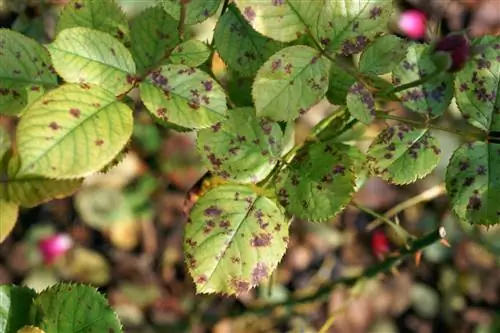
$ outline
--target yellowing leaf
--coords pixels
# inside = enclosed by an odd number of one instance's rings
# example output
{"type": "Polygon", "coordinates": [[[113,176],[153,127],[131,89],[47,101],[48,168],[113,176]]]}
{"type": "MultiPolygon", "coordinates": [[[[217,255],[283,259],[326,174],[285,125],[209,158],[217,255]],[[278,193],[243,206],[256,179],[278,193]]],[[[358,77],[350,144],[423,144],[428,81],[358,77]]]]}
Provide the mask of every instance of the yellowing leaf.
{"type": "Polygon", "coordinates": [[[116,100],[115,96],[109,92],[97,86],[66,84],[50,92],[32,104],[20,122],[17,129],[17,149],[22,162],[18,175],[41,175],[46,177],[62,179],[78,178],[87,176],[101,169],[113,160],[125,146],[131,136],[133,124],[132,111],[128,106],[116,100]]]}
{"type": "Polygon", "coordinates": [[[63,30],[57,36],[54,42],[47,46],[52,58],[55,69],[60,76],[66,81],[72,83],[87,83],[99,85],[116,95],[119,95],[128,91],[133,87],[136,68],[133,58],[129,51],[117,39],[106,33],[88,28],[78,27],[63,30]]]}
{"type": "Polygon", "coordinates": [[[4,241],[10,233],[14,227],[17,220],[18,214],[18,210],[19,208],[17,204],[0,199],[0,243],[4,241]]]}

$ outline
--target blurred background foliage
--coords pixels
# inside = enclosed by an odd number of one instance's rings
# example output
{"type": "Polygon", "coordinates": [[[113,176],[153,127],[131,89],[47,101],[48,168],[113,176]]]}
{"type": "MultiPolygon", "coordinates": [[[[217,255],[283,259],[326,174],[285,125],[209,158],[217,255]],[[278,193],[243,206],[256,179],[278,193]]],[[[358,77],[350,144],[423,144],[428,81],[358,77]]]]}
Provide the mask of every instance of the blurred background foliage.
{"type": "MultiPolygon", "coordinates": [[[[108,173],[91,176],[73,197],[53,201],[32,209],[23,210],[15,230],[0,247],[0,283],[25,284],[39,291],[62,279],[93,284],[106,294],[122,320],[127,333],[167,332],[316,332],[328,320],[334,320],[330,332],[420,332],[458,332],[491,333],[500,332],[500,226],[485,230],[459,222],[451,213],[441,186],[450,155],[461,141],[451,133],[436,132],[443,152],[440,166],[429,176],[413,185],[401,187],[392,186],[377,178],[369,178],[355,198],[357,202],[381,214],[430,188],[432,199],[411,206],[397,215],[400,221],[412,234],[421,235],[439,225],[445,225],[452,248],[436,244],[426,249],[419,267],[412,261],[404,262],[397,273],[366,282],[350,290],[340,287],[333,290],[327,301],[278,308],[262,313],[253,312],[253,306],[286,300],[290,296],[313,292],[325,281],[352,274],[378,261],[373,235],[379,231],[386,237],[391,248],[399,247],[398,240],[385,225],[373,226],[371,216],[350,207],[342,214],[328,223],[313,224],[297,219],[293,225],[290,246],[271,283],[236,299],[213,296],[195,296],[193,284],[185,270],[182,246],[185,194],[205,173],[195,148],[193,134],[176,132],[157,125],[140,104],[136,102],[133,141],[122,162],[108,173]],[[68,233],[75,243],[70,251],[50,264],[44,261],[37,244],[42,239],[61,232],[68,233]]],[[[0,24],[42,42],[52,41],[58,12],[65,1],[0,0],[0,24]]],[[[235,78],[215,55],[206,66],[225,84],[235,104],[248,106],[251,80],[235,78]]],[[[315,106],[297,125],[296,140],[302,140],[310,128],[333,109],[326,101],[315,106]]],[[[376,122],[368,128],[355,128],[345,137],[349,140],[356,140],[360,148],[365,149],[384,124],[376,122]]],[[[210,41],[216,17],[194,26],[187,33],[202,41],[210,41]]],[[[129,17],[154,4],[154,0],[119,0],[129,17]]],[[[448,127],[461,126],[461,119],[455,109],[444,121],[448,127]]],[[[13,132],[15,119],[0,116],[0,127],[13,132]]]]}

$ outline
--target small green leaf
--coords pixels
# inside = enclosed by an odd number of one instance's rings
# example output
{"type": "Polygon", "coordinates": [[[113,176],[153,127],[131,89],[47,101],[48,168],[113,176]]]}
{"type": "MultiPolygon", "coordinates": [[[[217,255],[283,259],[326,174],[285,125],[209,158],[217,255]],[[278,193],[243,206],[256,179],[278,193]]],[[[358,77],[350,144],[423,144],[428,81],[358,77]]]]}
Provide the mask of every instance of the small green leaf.
{"type": "MultiPolygon", "coordinates": [[[[12,202],[6,201],[0,198],[0,244],[6,239],[13,229],[16,223],[18,216],[19,206],[12,202]]],[[[1,328],[1,322],[0,325],[1,328]]]]}
{"type": "Polygon", "coordinates": [[[169,59],[173,64],[180,64],[185,65],[191,67],[197,67],[206,62],[211,55],[211,51],[209,47],[204,43],[198,40],[188,40],[181,44],[176,46],[171,53],[169,59]]]}
{"type": "Polygon", "coordinates": [[[223,177],[242,183],[256,183],[264,179],[276,165],[280,157],[282,148],[282,132],[279,124],[264,118],[257,118],[253,108],[240,108],[228,110],[228,119],[198,132],[197,145],[204,162],[210,171],[223,177]]]}
{"type": "Polygon", "coordinates": [[[115,0],[109,0],[105,1],[99,0],[71,0],[64,8],[61,12],[56,29],[56,34],[65,29],[79,27],[83,27],[98,30],[109,34],[122,42],[128,42],[130,33],[127,17],[115,0]]]}
{"type": "Polygon", "coordinates": [[[353,162],[350,156],[350,147],[340,144],[331,144],[323,142],[312,145],[306,152],[295,158],[287,169],[281,174],[277,190],[279,201],[285,208],[287,212],[303,219],[316,222],[325,221],[333,217],[347,205],[354,191],[356,175],[353,171],[353,162]]]}
{"type": "Polygon", "coordinates": [[[159,121],[166,124],[173,123],[188,128],[200,129],[209,127],[226,118],[227,107],[225,93],[218,83],[203,71],[182,65],[166,65],[148,75],[144,81],[140,84],[140,90],[141,98],[149,112],[159,121]]]}
{"type": "Polygon", "coordinates": [[[50,57],[46,50],[39,44],[35,41],[19,33],[10,30],[0,29],[0,114],[13,115],[17,115],[29,104],[44,93],[45,89],[57,86],[57,77],[54,73],[50,57]]]}
{"type": "Polygon", "coordinates": [[[186,1],[184,0],[161,0],[161,4],[166,12],[177,20],[180,20],[181,14],[181,3],[184,2],[185,4],[185,24],[191,24],[198,23],[207,20],[211,16],[215,14],[220,5],[221,0],[186,1]]]}
{"type": "Polygon", "coordinates": [[[150,8],[144,10],[132,19],[131,24],[131,51],[137,66],[137,71],[141,76],[149,70],[161,65],[165,63],[168,54],[180,41],[178,33],[178,23],[161,8],[158,6],[150,8]]]}
{"type": "Polygon", "coordinates": [[[389,73],[405,58],[407,50],[408,44],[405,40],[394,35],[385,35],[378,38],[365,49],[361,55],[359,65],[359,69],[364,73],[370,73],[378,75],[389,73]]]}
{"type": "Polygon", "coordinates": [[[368,125],[374,120],[375,116],[375,100],[372,94],[363,83],[355,82],[351,87],[347,96],[346,100],[348,109],[351,115],[355,118],[363,123],[368,125]]]}
{"type": "Polygon", "coordinates": [[[352,76],[339,66],[338,64],[332,63],[330,68],[329,77],[329,86],[327,91],[326,96],[329,102],[335,105],[346,105],[346,98],[349,91],[352,85],[356,82],[356,78],[352,76]]]}
{"type": "Polygon", "coordinates": [[[34,298],[37,294],[31,288],[9,285],[0,285],[0,332],[7,333],[16,333],[18,329],[22,328],[23,326],[31,324],[28,314],[34,298]]]}
{"type": "Polygon", "coordinates": [[[252,93],[258,117],[266,116],[274,120],[282,120],[286,121],[295,119],[323,98],[328,87],[328,73],[330,64],[329,60],[321,56],[318,50],[302,45],[297,45],[282,49],[268,59],[258,72],[254,81],[252,93]]]}
{"type": "Polygon", "coordinates": [[[486,131],[500,131],[500,61],[500,37],[486,36],[476,40],[475,47],[481,48],[482,52],[467,63],[463,69],[457,73],[455,84],[456,101],[461,112],[466,120],[473,125],[486,131]]]}
{"type": "Polygon", "coordinates": [[[255,31],[243,17],[236,7],[231,3],[227,10],[218,21],[214,33],[214,40],[217,51],[220,56],[230,68],[244,76],[252,76],[272,54],[284,47],[284,44],[278,42],[264,36],[255,31]]]}
{"type": "Polygon", "coordinates": [[[494,143],[478,142],[465,144],[458,148],[452,156],[446,174],[446,186],[454,211],[459,218],[472,224],[492,225],[500,223],[500,208],[499,204],[500,196],[500,145],[494,143]]]}
{"type": "Polygon", "coordinates": [[[8,160],[4,160],[5,166],[0,166],[0,177],[3,181],[0,181],[0,200],[11,202],[23,207],[33,207],[47,201],[58,198],[62,198],[72,194],[79,188],[82,182],[82,179],[68,180],[60,180],[48,179],[38,175],[28,175],[24,176],[17,174],[20,167],[20,160],[18,154],[8,160]]]}
{"type": "Polygon", "coordinates": [[[368,150],[367,155],[369,162],[369,166],[375,174],[394,184],[405,184],[413,182],[426,176],[437,166],[440,156],[440,149],[437,141],[426,128],[411,128],[404,124],[399,124],[388,128],[379,134],[372,143],[368,150]]]}
{"type": "Polygon", "coordinates": [[[94,288],[89,286],[78,284],[60,284],[50,287],[39,294],[35,299],[32,306],[32,317],[38,319],[36,325],[47,332],[54,332],[75,333],[79,332],[98,333],[110,332],[118,333],[122,332],[121,325],[116,315],[109,305],[106,299],[94,288]]]}
{"type": "Polygon", "coordinates": [[[288,242],[288,235],[289,223],[285,216],[282,208],[274,201],[258,193],[250,186],[231,184],[227,184],[213,188],[200,197],[190,212],[188,223],[185,230],[184,247],[188,269],[195,283],[197,293],[220,293],[230,295],[238,295],[246,292],[270,276],[285,253],[288,242]]]}
{"type": "Polygon", "coordinates": [[[52,178],[78,178],[87,176],[101,169],[113,160],[124,147],[131,135],[133,126],[132,109],[117,100],[113,94],[97,86],[66,84],[50,92],[31,105],[19,123],[17,130],[17,147],[22,163],[17,175],[40,175],[52,178]]]}
{"type": "Polygon", "coordinates": [[[57,73],[67,82],[74,83],[94,84],[99,85],[113,93],[119,95],[128,91],[133,87],[136,68],[134,61],[130,53],[117,39],[106,33],[87,28],[78,27],[63,30],[57,36],[54,42],[47,46],[52,58],[57,73]]]}
{"type": "MultiPolygon", "coordinates": [[[[397,93],[404,106],[415,112],[427,115],[432,118],[440,116],[447,110],[453,96],[453,75],[444,72],[429,80],[420,86],[404,90],[397,93]]],[[[429,47],[422,44],[413,44],[409,46],[405,59],[393,70],[393,80],[394,85],[401,85],[418,80],[430,75],[434,75],[439,70],[434,63],[431,56],[429,47]]]]}

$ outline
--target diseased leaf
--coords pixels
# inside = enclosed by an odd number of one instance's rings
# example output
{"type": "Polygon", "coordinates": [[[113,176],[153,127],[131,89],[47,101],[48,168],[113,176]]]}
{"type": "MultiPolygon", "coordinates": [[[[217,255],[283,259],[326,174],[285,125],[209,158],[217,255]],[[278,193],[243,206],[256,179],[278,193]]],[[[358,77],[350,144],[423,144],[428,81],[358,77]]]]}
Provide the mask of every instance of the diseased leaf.
{"type": "Polygon", "coordinates": [[[330,64],[329,60],[321,56],[317,50],[303,45],[298,45],[285,48],[270,57],[257,73],[253,86],[252,93],[258,117],[268,117],[274,120],[292,120],[304,113],[323,98],[328,87],[328,73],[330,64]]]}
{"type": "Polygon", "coordinates": [[[290,165],[279,177],[277,191],[279,200],[289,214],[293,214],[299,218],[317,222],[325,221],[333,217],[347,205],[354,191],[355,181],[356,176],[354,172],[353,161],[350,157],[350,147],[342,144],[320,142],[312,145],[308,150],[294,159],[290,165]]]}
{"type": "MultiPolygon", "coordinates": [[[[442,115],[449,105],[453,96],[453,76],[446,71],[419,86],[401,91],[396,94],[401,100],[403,105],[415,112],[428,115],[429,117],[434,118],[442,115]]],[[[429,75],[434,75],[438,69],[432,59],[429,46],[421,44],[413,44],[409,46],[405,59],[393,70],[393,82],[396,86],[401,85],[418,80],[429,75]]]]}
{"type": "Polygon", "coordinates": [[[54,72],[49,55],[43,47],[35,41],[19,33],[5,29],[0,29],[0,114],[13,115],[17,115],[29,104],[44,93],[45,89],[57,86],[57,77],[54,72]]]}
{"type": "MultiPolygon", "coordinates": [[[[270,1],[250,0],[235,0],[235,3],[242,15],[256,31],[263,35],[282,42],[289,42],[295,40],[305,31],[306,27],[304,23],[292,9],[289,5],[289,1],[281,0],[270,1]]],[[[320,3],[316,1],[312,2],[308,1],[307,4],[313,8],[319,8],[320,3]]]]}
{"type": "Polygon", "coordinates": [[[378,75],[389,73],[405,58],[408,44],[405,40],[394,35],[385,35],[378,38],[366,48],[361,55],[359,65],[359,69],[364,73],[370,73],[378,75]]]}
{"type": "Polygon", "coordinates": [[[130,43],[130,31],[127,18],[124,12],[115,0],[71,0],[66,5],[61,12],[58,23],[56,27],[56,34],[65,29],[79,27],[83,27],[98,30],[110,34],[121,42],[130,43]]]}
{"type": "Polygon", "coordinates": [[[136,68],[134,61],[129,51],[116,39],[110,35],[99,31],[87,28],[78,27],[66,29],[60,32],[53,43],[46,45],[49,51],[57,73],[66,81],[70,83],[97,84],[117,95],[127,92],[133,87],[136,68]]]}
{"type": "MultiPolygon", "coordinates": [[[[7,238],[13,229],[16,223],[18,216],[19,207],[17,204],[4,200],[0,198],[0,244],[7,238]]],[[[0,327],[2,327],[1,322],[0,318],[0,327]]]]}
{"type": "Polygon", "coordinates": [[[188,40],[181,44],[176,46],[171,53],[169,59],[173,64],[180,64],[185,65],[191,67],[197,67],[201,65],[207,61],[210,56],[211,51],[207,45],[199,40],[188,40]]]}
{"type": "Polygon", "coordinates": [[[364,84],[359,82],[355,82],[351,87],[347,96],[346,100],[348,109],[351,115],[358,120],[365,124],[370,124],[374,120],[375,116],[375,100],[372,94],[364,84]]]}
{"type": "Polygon", "coordinates": [[[332,63],[330,67],[329,78],[329,85],[328,90],[326,93],[326,97],[331,104],[338,105],[346,105],[347,101],[346,100],[347,95],[352,85],[356,82],[356,78],[352,76],[335,63],[332,63]]]}
{"type": "Polygon", "coordinates": [[[144,10],[132,19],[131,24],[131,52],[136,63],[138,74],[143,75],[149,70],[166,63],[168,54],[174,47],[180,43],[178,32],[178,22],[166,13],[160,6],[149,8],[144,10]]]}
{"type": "Polygon", "coordinates": [[[32,306],[32,313],[34,318],[38,319],[37,326],[47,332],[65,332],[69,333],[86,332],[92,333],[103,332],[114,332],[118,333],[122,332],[121,325],[116,315],[109,305],[105,297],[94,288],[89,286],[78,284],[57,284],[41,292],[35,299],[32,306]]]}
{"type": "Polygon", "coordinates": [[[367,156],[369,161],[369,166],[375,174],[394,184],[405,184],[413,182],[428,175],[438,164],[440,156],[440,149],[437,141],[426,128],[412,128],[404,124],[400,124],[388,128],[379,134],[372,143],[367,152],[367,156]]]}
{"type": "Polygon", "coordinates": [[[97,86],[66,84],[50,92],[31,105],[19,123],[17,130],[17,148],[22,164],[17,174],[20,176],[37,175],[53,178],[78,178],[87,176],[101,169],[111,162],[122,150],[131,136],[133,125],[132,110],[125,104],[117,100],[113,94],[97,86]]]}
{"type": "Polygon", "coordinates": [[[229,70],[226,84],[227,90],[228,95],[232,102],[238,107],[253,106],[252,93],[253,77],[241,77],[233,71],[229,70]]]}
{"type": "Polygon", "coordinates": [[[465,66],[457,75],[455,83],[455,93],[457,103],[460,110],[466,120],[473,125],[485,131],[500,131],[500,61],[500,37],[486,36],[476,40],[475,47],[479,48],[483,51],[465,65],[465,66]]]}
{"type": "Polygon", "coordinates": [[[26,325],[30,324],[29,316],[28,315],[33,299],[36,295],[35,291],[29,288],[11,285],[0,285],[0,332],[7,333],[16,333],[18,329],[19,329],[26,325]]]}
{"type": "Polygon", "coordinates": [[[228,111],[228,119],[217,123],[210,128],[198,131],[197,146],[205,164],[212,173],[234,181],[245,183],[256,183],[264,179],[276,165],[280,157],[282,148],[282,132],[278,123],[269,120],[265,118],[257,118],[253,108],[236,108],[228,111]]]}
{"type": "Polygon", "coordinates": [[[82,179],[66,180],[58,180],[45,178],[39,175],[19,175],[18,171],[21,166],[19,156],[15,155],[8,160],[4,160],[5,165],[0,166],[0,200],[4,200],[18,205],[24,207],[32,207],[56,198],[61,198],[70,195],[76,191],[82,183],[82,179]]]}
{"type": "Polygon", "coordinates": [[[386,30],[387,23],[392,11],[392,2],[383,0],[366,1],[330,0],[309,1],[295,0],[278,0],[265,2],[260,0],[235,0],[236,4],[243,16],[255,30],[264,35],[279,41],[287,42],[295,40],[308,29],[320,44],[329,51],[342,53],[348,55],[361,51],[375,35],[386,30]]]}
{"type": "Polygon", "coordinates": [[[225,94],[221,86],[203,71],[182,65],[166,65],[148,75],[144,81],[140,84],[140,90],[141,98],[149,112],[159,121],[166,124],[173,123],[188,128],[200,129],[209,127],[226,118],[227,107],[225,94]]]}
{"type": "Polygon", "coordinates": [[[177,20],[180,20],[181,14],[181,3],[184,2],[185,4],[185,24],[192,24],[201,22],[207,19],[211,16],[215,14],[220,5],[221,0],[186,1],[184,0],[161,0],[161,4],[166,12],[177,20]]]}
{"type": "Polygon", "coordinates": [[[187,265],[196,286],[197,293],[220,293],[229,295],[245,293],[270,276],[285,253],[288,242],[288,233],[289,223],[284,214],[282,207],[272,200],[256,192],[256,189],[249,186],[233,184],[226,184],[211,189],[199,198],[191,210],[185,232],[184,247],[187,265]]]}
{"type": "Polygon", "coordinates": [[[217,22],[214,33],[214,40],[217,51],[220,56],[230,68],[244,76],[252,76],[272,54],[284,47],[284,44],[266,37],[255,31],[243,17],[236,7],[231,3],[227,10],[217,22]]]}
{"type": "Polygon", "coordinates": [[[458,148],[452,156],[446,174],[446,188],[452,204],[453,210],[459,218],[472,224],[491,225],[500,223],[500,205],[498,204],[500,199],[500,144],[481,142],[474,142],[465,144],[458,148]]]}

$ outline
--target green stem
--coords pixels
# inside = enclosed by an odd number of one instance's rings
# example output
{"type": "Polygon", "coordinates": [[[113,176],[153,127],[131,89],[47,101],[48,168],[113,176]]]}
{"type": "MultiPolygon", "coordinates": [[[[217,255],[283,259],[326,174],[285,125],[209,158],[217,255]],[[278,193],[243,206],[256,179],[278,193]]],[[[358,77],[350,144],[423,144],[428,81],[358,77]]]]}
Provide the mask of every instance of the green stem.
{"type": "Polygon", "coordinates": [[[403,228],[398,224],[394,222],[382,215],[374,211],[373,210],[358,203],[353,202],[352,204],[358,209],[367,213],[379,220],[388,224],[405,243],[406,243],[410,240],[415,239],[415,236],[414,236],[409,233],[403,228]]]}
{"type": "Polygon", "coordinates": [[[417,87],[435,78],[445,72],[445,69],[439,69],[434,72],[415,81],[409,82],[405,84],[394,87],[378,93],[378,97],[387,97],[399,92],[412,88],[417,87]]]}
{"type": "Polygon", "coordinates": [[[475,133],[462,131],[454,128],[449,128],[445,127],[435,124],[420,121],[398,116],[392,115],[382,111],[376,111],[376,117],[380,119],[387,119],[394,120],[413,125],[420,127],[424,127],[433,129],[447,132],[475,141],[482,141],[486,140],[486,137],[482,137],[480,133],[475,133]]]}
{"type": "Polygon", "coordinates": [[[363,272],[358,275],[350,277],[343,277],[337,280],[331,282],[320,287],[313,293],[298,297],[292,297],[282,302],[257,306],[253,306],[246,309],[242,312],[240,311],[231,313],[230,316],[235,317],[245,314],[251,313],[263,315],[269,314],[278,307],[286,307],[293,308],[301,304],[324,300],[330,295],[333,289],[339,285],[344,285],[348,287],[352,287],[363,280],[372,278],[382,273],[388,272],[403,259],[418,252],[440,240],[446,238],[446,233],[444,227],[440,227],[420,238],[412,241],[408,245],[400,248],[397,256],[392,256],[388,257],[383,261],[366,268],[363,272]]]}

